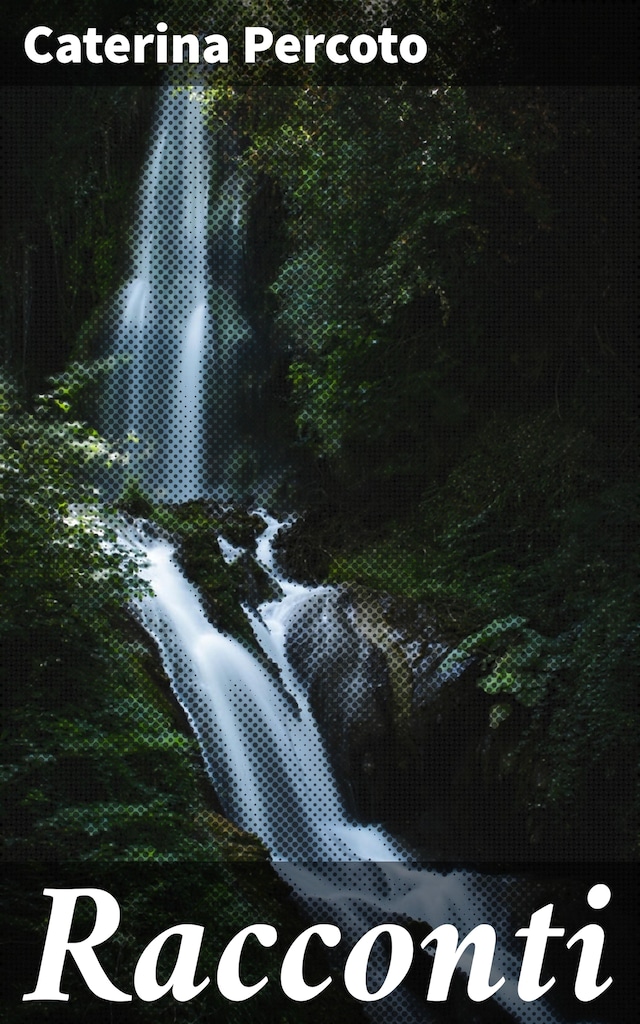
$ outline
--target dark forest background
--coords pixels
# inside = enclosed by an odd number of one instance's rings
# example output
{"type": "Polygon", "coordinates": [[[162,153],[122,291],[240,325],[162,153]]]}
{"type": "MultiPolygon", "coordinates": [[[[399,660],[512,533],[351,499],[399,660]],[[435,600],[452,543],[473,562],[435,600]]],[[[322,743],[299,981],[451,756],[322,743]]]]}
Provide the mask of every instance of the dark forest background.
{"type": "MultiPolygon", "coordinates": [[[[447,826],[457,837],[495,815],[483,856],[560,860],[634,860],[638,853],[637,399],[637,90],[618,85],[460,85],[448,80],[444,57],[438,86],[417,88],[405,83],[345,88],[327,81],[275,88],[211,76],[205,106],[219,166],[237,163],[248,183],[242,304],[265,358],[248,391],[265,441],[277,448],[284,479],[272,500],[300,514],[283,555],[292,576],[338,582],[391,601],[394,623],[414,638],[426,614],[455,660],[472,664],[463,687],[450,691],[410,737],[395,728],[390,757],[396,765],[447,759],[454,741],[459,768],[449,773],[447,826]],[[468,821],[470,802],[481,819],[468,821]]],[[[4,379],[1,413],[2,651],[9,859],[222,858],[231,850],[261,857],[258,847],[222,822],[199,765],[197,752],[149,650],[122,610],[138,586],[135,566],[105,552],[91,518],[73,517],[69,504],[93,498],[93,471],[110,453],[90,422],[97,326],[127,271],[127,240],[153,117],[154,90],[146,86],[14,86],[3,89],[2,227],[0,261],[4,379]],[[133,722],[140,706],[153,709],[144,730],[133,722]],[[129,807],[144,808],[132,823],[129,807]]],[[[229,585],[211,542],[222,514],[216,508],[154,511],[147,495],[122,496],[177,530],[208,583],[219,621],[229,614],[229,585]]],[[[467,62],[507,62],[523,39],[484,37],[488,7],[469,29],[467,62]]],[[[303,25],[304,11],[272,3],[267,24],[303,25]]],[[[463,3],[438,25],[443,39],[457,40],[463,3]]],[[[386,794],[375,807],[379,816],[393,817],[386,794]]],[[[229,530],[251,530],[240,510],[229,530]]]]}

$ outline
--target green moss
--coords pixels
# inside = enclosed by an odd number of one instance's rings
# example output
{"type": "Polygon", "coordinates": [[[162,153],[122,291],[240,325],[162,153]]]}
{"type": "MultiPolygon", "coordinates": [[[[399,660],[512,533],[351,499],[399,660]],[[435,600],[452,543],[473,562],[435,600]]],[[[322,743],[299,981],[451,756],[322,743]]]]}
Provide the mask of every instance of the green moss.
{"type": "Polygon", "coordinates": [[[254,649],[255,639],[241,606],[243,599],[255,604],[270,597],[273,592],[272,585],[265,573],[249,555],[228,566],[223,559],[217,537],[222,536],[236,546],[250,549],[264,526],[262,519],[241,509],[224,509],[217,505],[191,501],[179,506],[161,506],[151,509],[149,518],[176,539],[180,561],[187,577],[197,586],[205,602],[210,618],[219,629],[232,635],[254,649]]]}

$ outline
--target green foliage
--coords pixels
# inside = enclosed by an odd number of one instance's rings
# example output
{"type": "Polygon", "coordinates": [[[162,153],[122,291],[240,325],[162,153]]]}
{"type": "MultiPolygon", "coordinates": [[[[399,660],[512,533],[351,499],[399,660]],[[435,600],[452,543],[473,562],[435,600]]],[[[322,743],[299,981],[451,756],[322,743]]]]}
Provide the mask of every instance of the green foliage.
{"type": "Polygon", "coordinates": [[[95,431],[66,417],[73,386],[60,383],[60,388],[38,398],[34,412],[26,412],[13,385],[3,380],[0,410],[0,468],[2,476],[0,535],[0,570],[5,581],[0,628],[4,635],[24,629],[26,621],[33,632],[56,632],[62,625],[70,640],[85,637],[93,627],[98,636],[106,627],[109,618],[138,587],[135,562],[118,543],[116,535],[98,514],[95,491],[90,482],[90,468],[108,463],[112,453],[95,431]]]}
{"type": "Polygon", "coordinates": [[[2,597],[0,603],[1,695],[6,725],[2,772],[6,815],[5,855],[14,860],[32,856],[88,859],[193,856],[214,857],[216,844],[184,809],[204,806],[194,740],[175,727],[168,702],[157,692],[149,650],[139,642],[125,616],[126,604],[143,590],[135,557],[121,544],[105,513],[97,508],[90,470],[111,459],[112,453],[95,431],[67,417],[70,401],[90,372],[79,369],[61,379],[53,390],[39,398],[32,413],[23,409],[15,386],[3,380],[0,428],[0,508],[2,597]],[[191,774],[184,769],[184,760],[191,761],[191,774]]]}
{"type": "MultiPolygon", "coordinates": [[[[90,870],[91,884],[124,893],[122,928],[100,955],[106,971],[124,991],[131,991],[131,971],[145,943],[164,928],[199,914],[206,931],[202,962],[212,965],[232,935],[254,921],[268,920],[276,925],[282,942],[290,942],[303,927],[267,864],[263,846],[217,814],[196,742],[169,689],[148,640],[127,616],[124,606],[142,591],[136,560],[119,543],[106,510],[99,510],[91,480],[96,466],[102,467],[116,456],[95,432],[72,418],[73,405],[84,384],[92,382],[95,368],[74,367],[27,411],[14,384],[3,378],[0,405],[0,701],[3,720],[3,743],[0,773],[3,807],[3,860],[10,868],[10,885],[0,885],[2,927],[21,956],[6,958],[14,969],[3,980],[3,997],[18,1022],[42,1020],[43,1009],[20,1001],[33,979],[27,976],[41,954],[46,915],[41,895],[46,884],[78,885],[79,871],[90,870]],[[221,861],[251,861],[251,873],[221,861]]],[[[296,1024],[320,1019],[316,1008],[293,1008],[274,984],[258,999],[261,1019],[296,1024]]],[[[231,1008],[212,984],[204,997],[181,1010],[184,1022],[201,1020],[204,1013],[239,1022],[254,1019],[255,1008],[231,1008]]],[[[63,1013],[66,1021],[87,1019],[87,991],[72,969],[65,983],[73,994],[63,1013]]],[[[122,1020],[173,1021],[176,1003],[136,1004],[122,1020]]],[[[206,521],[191,508],[191,515],[165,510],[166,529],[185,519],[184,533],[202,537],[206,521]]],[[[359,1019],[359,1009],[345,1006],[337,989],[321,1010],[350,1021],[359,1019]]],[[[251,517],[238,517],[226,530],[238,542],[252,530],[251,517]]],[[[279,952],[262,957],[261,970],[277,973],[279,952]]],[[[56,1020],[55,1008],[44,1016],[56,1020]]]]}
{"type": "Polygon", "coordinates": [[[493,414],[508,418],[554,406],[560,419],[580,423],[623,445],[633,425],[632,309],[634,244],[628,216],[633,204],[631,147],[615,126],[633,118],[631,99],[612,91],[397,86],[345,88],[320,84],[306,88],[239,89],[223,82],[210,86],[204,100],[215,133],[231,120],[240,143],[240,159],[256,181],[270,181],[286,220],[287,242],[278,249],[279,265],[262,274],[271,301],[261,303],[261,329],[289,366],[290,416],[295,419],[299,449],[322,464],[322,489],[335,502],[413,502],[465,452],[467,434],[476,434],[493,414]]]}
{"type": "Polygon", "coordinates": [[[471,401],[503,353],[487,356],[485,333],[491,313],[491,278],[505,266],[520,262],[522,249],[542,232],[550,217],[548,198],[537,177],[534,159],[554,144],[545,101],[536,92],[453,88],[415,89],[400,85],[376,88],[321,87],[236,93],[213,87],[206,96],[214,127],[232,111],[245,135],[242,160],[255,174],[276,181],[287,218],[288,252],[270,288],[277,307],[272,331],[288,354],[290,383],[299,439],[307,451],[327,459],[333,473],[353,487],[378,479],[391,488],[399,477],[420,478],[440,460],[438,433],[469,421],[471,401]]]}
{"type": "MultiPolygon", "coordinates": [[[[629,467],[634,428],[630,270],[634,265],[632,149],[623,126],[633,101],[617,91],[327,86],[319,77],[310,87],[265,89],[262,64],[246,89],[217,69],[204,98],[213,134],[233,133],[223,161],[237,160],[277,210],[278,240],[251,269],[256,309],[247,313],[276,357],[278,381],[278,424],[309,458],[299,491],[322,520],[322,560],[333,557],[332,576],[411,596],[431,604],[460,653],[473,653],[483,663],[481,684],[495,701],[489,720],[496,737],[510,736],[504,762],[522,783],[522,805],[545,804],[573,824],[586,807],[593,780],[604,778],[612,806],[617,785],[626,802],[611,831],[629,848],[638,806],[627,767],[637,759],[634,677],[638,664],[631,563],[637,514],[629,467]]],[[[4,191],[7,227],[2,248],[6,346],[12,363],[36,380],[47,358],[62,366],[79,324],[86,323],[82,346],[95,334],[90,312],[109,295],[121,272],[119,240],[142,148],[116,159],[143,120],[141,97],[114,89],[43,95],[27,146],[18,129],[32,98],[12,92],[7,123],[15,138],[4,191]],[[44,331],[25,312],[46,306],[44,331]]],[[[9,389],[3,408],[2,450],[4,515],[0,566],[8,578],[0,628],[28,679],[81,682],[88,666],[122,679],[110,636],[123,637],[118,611],[137,584],[107,527],[94,516],[89,466],[110,463],[103,441],[70,418],[75,388],[70,377],[29,413],[9,389]]],[[[186,570],[205,587],[215,620],[234,633],[242,632],[233,589],[248,587],[246,566],[224,567],[214,539],[223,517],[197,508],[159,511],[156,519],[181,536],[186,570]]],[[[472,48],[479,35],[460,33],[461,15],[490,26],[489,5],[450,4],[429,7],[435,54],[447,62],[447,42],[472,48]]],[[[244,20],[304,33],[313,10],[284,2],[243,6],[244,20]]],[[[378,25],[384,5],[354,4],[344,16],[364,31],[378,25]]],[[[97,835],[113,809],[110,792],[95,797],[97,835]]],[[[211,12],[195,0],[182,15],[195,26],[211,12]]],[[[420,4],[394,4],[394,18],[414,20],[420,4]]],[[[171,807],[150,797],[151,817],[169,822],[171,807]]],[[[142,495],[131,494],[130,507],[150,513],[142,495]]],[[[440,82],[452,80],[446,66],[434,67],[440,82]]],[[[45,813],[38,785],[29,798],[45,813]]],[[[47,765],[59,748],[41,749],[47,765]]],[[[165,753],[181,748],[175,736],[165,753]]]]}
{"type": "MultiPolygon", "coordinates": [[[[95,432],[64,416],[85,372],[78,368],[26,412],[14,385],[4,380],[0,408],[1,529],[0,699],[3,715],[3,745],[0,774],[3,802],[3,859],[11,868],[11,885],[2,885],[2,926],[20,952],[9,978],[3,978],[3,995],[17,1022],[42,1020],[43,1009],[20,1000],[33,981],[27,975],[41,954],[46,912],[41,896],[44,885],[78,885],[79,864],[90,864],[91,882],[118,894],[124,891],[122,928],[100,954],[106,971],[125,992],[131,989],[131,971],[145,943],[168,926],[198,914],[206,930],[202,962],[213,964],[231,935],[260,919],[274,923],[284,944],[303,929],[266,862],[266,852],[258,841],[233,827],[215,811],[196,742],[172,697],[148,641],[125,615],[124,604],[141,591],[135,560],[120,548],[105,513],[99,515],[86,471],[112,454],[95,432]],[[250,873],[222,861],[252,861],[250,873]]],[[[359,1020],[358,1007],[343,1006],[339,991],[331,992],[322,1008],[292,1008],[274,984],[259,998],[260,1019],[295,1023],[319,1019],[326,1012],[347,1020],[359,1020]]],[[[201,1020],[203,1012],[232,1021],[254,1020],[255,1008],[231,1008],[212,985],[202,1000],[191,1002],[181,1011],[184,1022],[201,1020]]],[[[72,995],[63,1016],[70,1021],[87,1019],[87,991],[71,969],[66,980],[72,995]]],[[[136,1004],[122,1020],[174,1020],[175,1003],[136,1004]]],[[[238,543],[252,527],[248,515],[227,526],[238,543]]],[[[278,950],[261,959],[261,971],[278,972],[278,950]]],[[[201,534],[205,527],[191,508],[192,531],[201,534]]],[[[166,510],[165,526],[174,526],[181,517],[166,510]]]]}
{"type": "Polygon", "coordinates": [[[526,620],[516,615],[502,620],[494,620],[481,630],[466,637],[443,661],[441,666],[446,672],[471,655],[478,655],[482,657],[481,665],[484,670],[481,680],[481,687],[490,695],[510,694],[527,707],[532,707],[541,703],[546,696],[547,686],[562,665],[559,642],[551,642],[537,632],[526,627],[526,620]]]}
{"type": "Polygon", "coordinates": [[[486,429],[468,455],[451,473],[445,485],[425,497],[418,518],[386,526],[385,535],[354,552],[337,553],[330,575],[337,581],[355,580],[377,589],[411,596],[430,607],[454,643],[444,668],[474,655],[480,670],[479,686],[495,699],[487,723],[504,745],[499,772],[514,779],[531,835],[560,849],[570,840],[601,856],[632,856],[637,848],[640,801],[635,770],[639,759],[637,681],[640,658],[635,610],[640,596],[635,569],[640,520],[637,487],[621,465],[607,463],[607,453],[587,434],[549,415],[519,422],[507,435],[498,423],[486,429]],[[518,731],[506,725],[514,708],[521,708],[518,731]]]}

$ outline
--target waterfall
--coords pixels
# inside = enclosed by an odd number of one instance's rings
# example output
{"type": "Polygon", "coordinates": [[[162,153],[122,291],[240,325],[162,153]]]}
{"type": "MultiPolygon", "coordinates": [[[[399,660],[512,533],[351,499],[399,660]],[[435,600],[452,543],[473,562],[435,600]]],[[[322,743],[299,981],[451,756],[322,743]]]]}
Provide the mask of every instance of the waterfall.
{"type": "Polygon", "coordinates": [[[255,459],[241,439],[241,373],[252,353],[253,338],[237,303],[243,189],[237,171],[231,170],[220,185],[219,194],[210,199],[212,167],[208,134],[201,109],[202,90],[193,88],[178,90],[163,88],[155,124],[150,156],[142,176],[136,225],[130,239],[132,275],[115,300],[108,319],[110,351],[115,367],[109,378],[100,417],[104,433],[122,449],[122,456],[109,489],[112,493],[133,486],[159,501],[178,502],[209,496],[229,498],[255,459]]]}
{"type": "MultiPolygon", "coordinates": [[[[172,544],[137,526],[121,527],[127,543],[146,558],[145,576],[153,593],[136,601],[135,613],[156,644],[176,695],[188,715],[216,791],[228,818],[263,839],[275,866],[313,918],[337,923],[347,941],[357,939],[367,927],[391,920],[428,922],[430,929],[447,922],[466,934],[479,922],[492,917],[480,877],[467,870],[440,872],[422,869],[402,843],[380,826],[359,824],[347,812],[305,690],[287,658],[287,640],[297,607],[324,592],[285,580],[276,568],[272,544],[281,524],[264,513],[265,527],[254,554],[280,595],[247,614],[264,660],[210,624],[196,589],[180,571],[172,544]]],[[[167,90],[162,101],[150,158],[143,177],[140,211],[132,247],[133,275],[116,302],[113,335],[118,366],[108,387],[103,415],[109,436],[128,439],[123,474],[157,499],[172,502],[228,493],[234,477],[228,465],[238,463],[240,439],[232,388],[227,382],[239,372],[238,349],[246,332],[227,281],[216,280],[208,256],[210,163],[197,91],[173,95],[167,90]],[[236,370],[224,373],[220,354],[221,338],[236,370]]],[[[558,1019],[546,1003],[524,1004],[517,996],[518,959],[504,947],[496,951],[493,977],[505,976],[506,982],[493,998],[523,1024],[554,1024],[558,1019]]],[[[432,1012],[409,991],[403,988],[367,1010],[375,1021],[431,1022],[432,1012]]],[[[239,191],[233,181],[217,202],[217,230],[225,230],[237,255],[239,191]]],[[[231,561],[239,552],[221,539],[222,554],[231,561]]],[[[385,970],[373,957],[372,980],[385,970]]],[[[468,972],[470,955],[467,951],[459,966],[468,972]]]]}
{"type": "MultiPolygon", "coordinates": [[[[242,644],[218,631],[208,620],[197,591],[180,570],[172,544],[132,525],[125,529],[127,543],[146,558],[145,579],[151,584],[152,594],[136,601],[136,615],[155,641],[175,693],[188,716],[225,813],[231,820],[259,837],[269,849],[275,869],[292,888],[312,919],[337,923],[345,940],[356,941],[367,929],[388,921],[424,921],[431,929],[446,923],[458,928],[461,938],[480,922],[497,918],[494,892],[476,872],[461,869],[440,873],[415,864],[415,856],[384,828],[355,822],[347,813],[336,784],[329,757],[308,704],[303,680],[298,679],[286,656],[287,636],[298,606],[326,588],[312,588],[285,580],[275,568],[272,544],[281,524],[265,514],[265,529],[256,546],[255,558],[279,588],[280,596],[248,613],[257,641],[276,669],[272,676],[242,644]]],[[[517,994],[518,958],[503,945],[496,950],[491,980],[506,979],[493,998],[521,1024],[557,1024],[560,1019],[546,1003],[524,1003],[517,994]]],[[[403,987],[367,1009],[371,1020],[424,1023],[433,1020],[428,1007],[403,987]]],[[[374,991],[386,969],[372,957],[369,983],[374,991]]],[[[511,878],[498,880],[503,899],[518,886],[511,878]]],[[[238,551],[225,542],[220,545],[228,561],[238,557],[238,551]]],[[[468,950],[459,963],[461,971],[468,973],[472,958],[468,950]]],[[[502,908],[507,919],[508,898],[502,908]]]]}

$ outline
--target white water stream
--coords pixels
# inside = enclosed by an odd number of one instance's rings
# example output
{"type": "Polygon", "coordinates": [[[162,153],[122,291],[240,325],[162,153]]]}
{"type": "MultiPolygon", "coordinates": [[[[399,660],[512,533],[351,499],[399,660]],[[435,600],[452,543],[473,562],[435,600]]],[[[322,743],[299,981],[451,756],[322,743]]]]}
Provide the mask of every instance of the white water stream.
{"type": "MultiPolygon", "coordinates": [[[[137,526],[122,527],[125,542],[147,560],[143,574],[154,592],[137,603],[136,614],[156,644],[176,695],[190,719],[217,794],[230,820],[263,840],[279,873],[292,887],[314,920],[337,923],[348,943],[372,926],[391,920],[424,921],[432,928],[448,922],[465,935],[477,924],[490,919],[480,877],[465,871],[438,873],[411,866],[412,855],[386,830],[354,821],[346,810],[303,684],[286,657],[287,634],[298,607],[320,592],[284,579],[275,566],[272,542],[280,524],[265,514],[265,527],[254,556],[275,583],[281,596],[247,613],[258,644],[276,669],[273,678],[254,654],[210,624],[196,589],[180,571],[172,544],[137,526]]],[[[207,434],[207,418],[225,415],[224,402],[216,413],[210,385],[220,367],[215,337],[229,336],[229,324],[215,323],[210,309],[211,283],[207,254],[209,159],[199,104],[187,92],[174,98],[168,91],[161,105],[151,156],[143,179],[139,222],[133,245],[134,275],[119,299],[113,350],[122,363],[110,384],[103,414],[109,436],[129,439],[125,474],[157,498],[177,502],[211,494],[203,453],[213,446],[207,434]]],[[[493,976],[508,979],[495,997],[522,1024],[554,1024],[558,1019],[544,1003],[523,1004],[515,990],[520,962],[503,948],[496,952],[493,976]]],[[[370,1005],[371,1018],[385,1022],[430,1022],[429,1008],[402,987],[386,1000],[370,1005]]],[[[221,539],[221,553],[229,563],[242,555],[238,549],[221,539]]],[[[238,247],[236,198],[229,199],[232,234],[238,247]]],[[[331,602],[317,602],[322,614],[330,614],[331,602]]],[[[372,986],[384,965],[372,964],[372,986]]],[[[461,960],[461,970],[469,970],[469,950],[461,960]]],[[[511,882],[503,879],[506,906],[511,882]]]]}
{"type": "Polygon", "coordinates": [[[155,125],[153,148],[142,178],[138,219],[131,238],[133,274],[115,303],[112,354],[120,363],[109,383],[103,416],[106,434],[126,444],[126,477],[160,498],[180,502],[203,494],[205,487],[204,449],[206,380],[216,362],[215,331],[209,306],[208,229],[210,164],[207,140],[197,98],[187,91],[173,95],[168,89],[155,125]]]}
{"type": "MultiPolygon", "coordinates": [[[[172,544],[163,539],[149,539],[147,530],[129,526],[124,532],[127,544],[147,559],[144,575],[154,593],[136,602],[136,614],[158,646],[165,670],[198,738],[213,783],[227,817],[265,842],[278,873],[290,884],[314,921],[337,923],[346,941],[356,941],[367,929],[388,921],[425,921],[424,934],[441,924],[453,924],[463,938],[475,925],[501,917],[483,895],[481,876],[462,870],[440,873],[420,868],[399,841],[381,827],[361,825],[347,815],[321,736],[309,707],[304,687],[290,666],[285,651],[288,628],[300,603],[322,590],[287,581],[275,569],[272,545],[279,523],[265,515],[265,529],[256,546],[256,559],[277,585],[282,596],[248,613],[257,641],[279,671],[275,679],[243,645],[217,630],[208,620],[197,590],[181,573],[172,544]]],[[[520,960],[503,948],[496,949],[492,980],[504,976],[506,981],[493,998],[524,1024],[557,1024],[559,1018],[543,1003],[524,1004],[516,994],[520,960]]],[[[430,1008],[402,987],[368,1011],[373,1020],[431,1021],[430,1008]]],[[[386,969],[373,959],[369,982],[375,991],[386,969]]],[[[460,967],[466,974],[472,962],[471,947],[461,958],[460,967]]],[[[239,552],[224,541],[220,544],[228,559],[235,559],[239,552]]],[[[508,904],[512,880],[500,881],[508,904]]]]}

